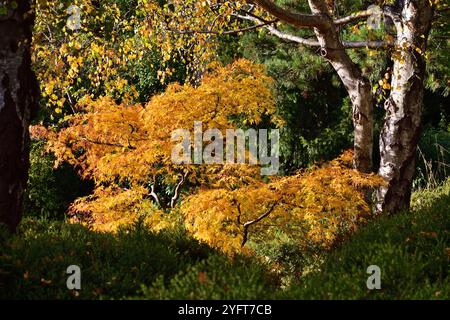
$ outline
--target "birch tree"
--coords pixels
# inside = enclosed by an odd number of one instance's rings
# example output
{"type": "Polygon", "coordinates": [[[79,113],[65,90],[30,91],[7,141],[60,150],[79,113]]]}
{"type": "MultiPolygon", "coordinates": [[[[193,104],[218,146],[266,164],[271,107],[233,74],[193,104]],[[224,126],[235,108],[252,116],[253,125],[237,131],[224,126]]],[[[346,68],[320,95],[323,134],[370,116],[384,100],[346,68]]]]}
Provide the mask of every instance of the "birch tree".
{"type": "MultiPolygon", "coordinates": [[[[427,41],[437,3],[427,0],[395,0],[381,6],[372,5],[363,10],[339,18],[335,14],[335,1],[315,0],[308,0],[309,12],[299,12],[276,1],[264,0],[240,1],[184,1],[172,0],[161,10],[154,9],[153,18],[160,17],[159,24],[152,23],[152,32],[155,37],[169,44],[160,47],[170,55],[178,44],[188,42],[193,52],[205,51],[212,43],[214,34],[230,34],[265,28],[269,33],[286,41],[317,48],[318,53],[334,68],[348,93],[352,103],[354,131],[354,167],[363,172],[371,172],[374,167],[372,158],[374,135],[374,119],[373,112],[375,99],[371,84],[356,62],[351,59],[347,49],[376,50],[389,50],[393,63],[393,75],[389,81],[390,94],[384,106],[386,112],[384,124],[380,139],[381,160],[379,174],[388,182],[388,186],[381,188],[377,193],[377,210],[391,213],[409,207],[417,144],[420,131],[425,69],[426,62],[424,57],[427,46],[427,41]],[[391,36],[380,39],[361,41],[346,41],[342,39],[342,30],[346,27],[364,20],[375,23],[377,15],[385,21],[384,25],[394,25],[395,31],[391,36]],[[301,37],[293,32],[286,32],[286,25],[292,30],[309,29],[313,31],[314,37],[301,37]],[[242,21],[250,22],[250,25],[241,25],[242,21]]],[[[198,64],[195,58],[190,59],[198,64]]]]}

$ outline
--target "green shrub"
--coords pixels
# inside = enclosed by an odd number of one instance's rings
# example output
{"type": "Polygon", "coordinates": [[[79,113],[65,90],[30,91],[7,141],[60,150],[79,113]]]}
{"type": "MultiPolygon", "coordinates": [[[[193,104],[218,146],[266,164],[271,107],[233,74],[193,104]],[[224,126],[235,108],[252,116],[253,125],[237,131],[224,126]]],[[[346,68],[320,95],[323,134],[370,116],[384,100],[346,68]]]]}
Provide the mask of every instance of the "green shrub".
{"type": "Polygon", "coordinates": [[[300,299],[450,299],[450,255],[449,251],[450,245],[450,179],[444,186],[434,191],[427,191],[415,194],[413,200],[413,209],[409,212],[402,213],[391,217],[382,217],[378,220],[368,225],[341,247],[328,256],[320,272],[312,273],[293,285],[285,292],[280,294],[279,298],[300,299]],[[369,275],[365,272],[370,265],[378,265],[381,269],[381,290],[369,290],[366,286],[366,281],[369,275]]]}
{"type": "Polygon", "coordinates": [[[275,281],[270,279],[267,273],[263,266],[248,258],[238,257],[232,261],[227,257],[216,255],[212,255],[207,259],[191,266],[186,270],[169,279],[160,276],[150,287],[143,286],[144,299],[257,299],[270,299],[271,295],[276,290],[275,281]]]}
{"type": "Polygon", "coordinates": [[[87,299],[98,298],[120,298],[127,295],[135,294],[143,283],[151,284],[160,274],[174,275],[190,263],[195,262],[211,253],[210,249],[183,235],[161,233],[157,235],[143,229],[135,228],[125,229],[116,234],[93,232],[80,225],[74,225],[40,219],[31,219],[27,218],[21,225],[18,235],[12,238],[2,249],[0,263],[3,274],[7,275],[6,286],[9,289],[0,293],[1,298],[28,299],[68,299],[76,297],[66,287],[66,270],[69,265],[77,265],[81,268],[82,278],[82,289],[79,294],[79,298],[87,299]],[[177,246],[181,243],[181,251],[177,246]],[[179,241],[182,236],[185,240],[179,241]]]}
{"type": "Polygon", "coordinates": [[[249,242],[249,246],[255,254],[266,266],[273,274],[279,277],[282,288],[289,286],[292,281],[301,277],[311,271],[315,270],[319,267],[325,253],[320,247],[312,242],[299,246],[298,241],[294,239],[284,232],[280,230],[272,231],[268,232],[274,235],[269,239],[266,235],[262,235],[260,239],[255,239],[249,242]]]}
{"type": "Polygon", "coordinates": [[[78,197],[89,194],[92,187],[92,183],[88,181],[81,181],[74,170],[66,165],[54,170],[54,158],[45,152],[45,143],[42,141],[34,141],[31,146],[29,178],[26,193],[24,199],[25,215],[31,217],[41,217],[51,219],[61,220],[65,218],[65,213],[70,204],[78,197]]]}
{"type": "Polygon", "coordinates": [[[279,237],[265,246],[253,247],[256,255],[252,257],[237,256],[231,259],[200,243],[190,237],[182,227],[154,234],[138,224],[119,230],[117,234],[96,232],[79,225],[39,218],[26,218],[21,224],[17,235],[12,235],[5,230],[0,232],[0,299],[110,299],[133,298],[158,299],[269,299],[273,298],[292,299],[450,299],[450,179],[443,186],[434,190],[427,190],[413,194],[411,211],[398,214],[391,217],[381,217],[368,224],[338,248],[328,252],[300,252],[287,237],[279,237]],[[66,286],[66,270],[69,265],[78,265],[81,269],[82,288],[79,292],[68,290],[66,286]],[[368,290],[366,286],[367,275],[366,270],[369,265],[378,265],[381,269],[381,290],[368,290]],[[283,272],[275,270],[277,263],[283,272]]]}
{"type": "MultiPolygon", "coordinates": [[[[236,297],[263,297],[266,284],[262,267],[240,258],[233,262],[221,254],[189,237],[182,228],[155,234],[137,225],[120,230],[117,234],[94,232],[80,225],[70,224],[42,219],[28,218],[22,222],[17,236],[10,237],[1,245],[0,266],[1,288],[0,299],[118,299],[130,296],[142,296],[141,286],[151,288],[154,283],[157,289],[163,289],[161,279],[170,279],[171,286],[178,281],[184,282],[188,285],[199,285],[192,282],[201,270],[213,281],[206,286],[197,288],[195,297],[216,297],[221,298],[236,297]],[[79,292],[68,290],[66,286],[66,270],[69,265],[78,265],[81,269],[82,288],[79,292]]],[[[171,294],[179,297],[187,295],[184,287],[177,288],[171,294]]],[[[148,298],[156,297],[153,290],[153,295],[144,297],[148,298]]]]}

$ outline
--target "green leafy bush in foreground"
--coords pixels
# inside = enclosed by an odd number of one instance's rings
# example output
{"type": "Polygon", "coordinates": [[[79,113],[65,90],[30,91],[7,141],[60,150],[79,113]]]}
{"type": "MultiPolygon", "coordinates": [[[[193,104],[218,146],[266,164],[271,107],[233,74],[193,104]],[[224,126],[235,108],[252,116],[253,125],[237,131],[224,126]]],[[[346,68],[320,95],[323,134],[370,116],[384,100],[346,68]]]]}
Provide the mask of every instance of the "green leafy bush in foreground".
{"type": "Polygon", "coordinates": [[[290,287],[288,291],[280,293],[277,298],[300,299],[450,299],[450,179],[444,186],[432,191],[424,191],[414,194],[412,211],[389,217],[381,217],[364,228],[344,245],[330,254],[319,272],[311,274],[290,287]],[[369,265],[378,265],[381,269],[381,290],[367,290],[366,282],[369,275],[366,271],[369,265]]]}
{"type": "Polygon", "coordinates": [[[450,179],[444,186],[432,191],[423,191],[414,195],[412,212],[379,218],[370,223],[339,248],[325,255],[325,260],[318,270],[301,277],[293,276],[287,289],[280,289],[281,282],[273,275],[269,275],[270,266],[263,265],[254,258],[237,256],[230,259],[190,238],[183,230],[175,230],[154,234],[137,225],[113,234],[93,232],[81,226],[28,218],[24,220],[17,235],[11,236],[5,231],[0,231],[0,299],[110,299],[133,298],[156,299],[371,299],[450,299],[450,179]],[[78,292],[66,289],[66,268],[71,264],[80,265],[82,272],[82,289],[78,292]],[[366,272],[368,265],[378,265],[381,269],[381,290],[368,290],[366,286],[368,276],[366,272]]]}
{"type": "Polygon", "coordinates": [[[270,282],[265,270],[261,265],[256,265],[249,260],[243,259],[239,258],[235,261],[226,260],[222,257],[213,254],[211,257],[191,266],[186,271],[180,272],[167,283],[162,276],[150,287],[143,287],[144,297],[147,299],[267,299],[271,297],[271,293],[275,290],[274,282],[270,282]]]}
{"type": "MultiPolygon", "coordinates": [[[[251,286],[260,291],[260,283],[265,283],[260,273],[261,267],[238,258],[233,262],[209,248],[188,237],[181,229],[165,233],[154,234],[137,226],[120,231],[117,235],[93,232],[81,226],[33,219],[26,219],[22,224],[18,235],[9,239],[2,246],[0,258],[0,276],[1,282],[0,299],[69,299],[73,298],[90,299],[117,299],[139,294],[141,290],[141,285],[150,285],[156,280],[161,281],[161,277],[172,278],[177,274],[186,270],[201,269],[201,265],[207,265],[211,268],[232,268],[234,272],[230,272],[224,277],[240,279],[239,284],[242,288],[236,289],[238,293],[232,293],[235,288],[231,286],[229,296],[238,297],[251,286]],[[82,289],[78,292],[68,290],[66,286],[66,270],[69,265],[78,265],[81,269],[82,289]],[[254,279],[247,279],[247,274],[254,268],[259,277],[254,279]]],[[[231,282],[224,278],[223,283],[231,282]]]]}
{"type": "Polygon", "coordinates": [[[54,168],[54,157],[45,151],[45,145],[44,141],[32,141],[31,146],[29,176],[26,193],[24,199],[25,214],[27,217],[44,218],[55,220],[64,220],[66,211],[74,200],[80,197],[90,194],[94,184],[90,181],[82,181],[73,168],[67,165],[63,165],[58,168],[54,168]]]}

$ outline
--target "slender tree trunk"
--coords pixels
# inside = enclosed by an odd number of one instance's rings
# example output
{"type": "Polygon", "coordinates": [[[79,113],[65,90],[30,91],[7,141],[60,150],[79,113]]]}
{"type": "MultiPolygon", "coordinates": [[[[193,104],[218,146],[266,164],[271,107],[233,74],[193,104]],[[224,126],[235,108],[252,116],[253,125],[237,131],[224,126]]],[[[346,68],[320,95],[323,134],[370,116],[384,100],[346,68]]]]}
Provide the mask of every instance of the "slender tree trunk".
{"type": "Polygon", "coordinates": [[[415,171],[415,162],[417,145],[420,133],[425,71],[426,64],[423,55],[431,25],[433,13],[429,0],[409,0],[402,3],[400,15],[391,15],[397,30],[397,36],[396,51],[394,55],[394,64],[391,95],[385,104],[386,115],[384,125],[380,137],[380,146],[381,160],[379,173],[388,182],[388,186],[380,188],[377,193],[377,210],[389,213],[394,213],[403,209],[409,208],[413,178],[415,171]]]}
{"type": "MultiPolygon", "coordinates": [[[[371,172],[373,169],[372,157],[373,149],[373,113],[374,105],[371,87],[369,80],[364,77],[360,69],[350,58],[346,52],[339,37],[339,33],[331,17],[328,18],[329,23],[323,27],[319,28],[314,28],[317,38],[321,46],[321,53],[331,64],[339,76],[349,95],[352,103],[353,113],[354,135],[354,164],[355,168],[363,172],[371,172]]],[[[328,15],[328,10],[325,2],[321,0],[309,0],[311,11],[315,14],[328,15]]]]}
{"type": "Polygon", "coordinates": [[[341,66],[346,63],[334,58],[331,63],[340,77],[350,97],[352,104],[352,117],[354,129],[354,167],[360,171],[368,173],[372,172],[373,168],[372,156],[373,152],[373,137],[374,119],[373,115],[374,105],[371,86],[369,80],[364,77],[358,68],[354,65],[346,69],[341,66]]]}
{"type": "Polygon", "coordinates": [[[13,232],[20,221],[22,213],[22,199],[28,176],[29,158],[29,126],[32,113],[37,106],[37,84],[34,74],[31,69],[30,49],[34,19],[33,15],[30,11],[32,1],[20,0],[3,2],[3,6],[7,6],[7,14],[0,13],[0,223],[6,224],[13,232]]]}

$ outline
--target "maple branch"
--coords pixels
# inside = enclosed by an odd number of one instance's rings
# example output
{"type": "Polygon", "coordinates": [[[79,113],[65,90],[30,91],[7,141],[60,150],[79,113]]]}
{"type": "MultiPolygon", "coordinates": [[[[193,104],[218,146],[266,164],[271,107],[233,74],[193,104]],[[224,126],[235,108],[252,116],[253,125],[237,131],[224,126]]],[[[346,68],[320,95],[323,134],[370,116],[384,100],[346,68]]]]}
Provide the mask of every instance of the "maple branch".
{"type": "Polygon", "coordinates": [[[252,1],[275,17],[282,21],[292,25],[299,28],[311,28],[315,27],[320,28],[326,28],[329,24],[329,19],[325,15],[317,14],[306,14],[291,12],[287,10],[282,8],[271,1],[267,0],[254,0],[252,1]]]}
{"type": "Polygon", "coordinates": [[[116,143],[104,142],[96,140],[94,140],[84,137],[79,138],[84,141],[86,141],[93,144],[102,145],[113,147],[125,148],[129,148],[129,149],[133,150],[137,149],[135,147],[130,145],[126,146],[122,144],[116,143]]]}
{"type": "Polygon", "coordinates": [[[301,37],[286,33],[282,32],[279,30],[273,27],[267,26],[266,29],[273,35],[283,40],[296,43],[314,47],[319,47],[320,45],[318,41],[301,37]]]}
{"type": "Polygon", "coordinates": [[[150,197],[151,195],[159,207],[161,207],[160,203],[159,198],[155,191],[155,186],[153,183],[151,186],[151,190],[150,197]]]}
{"type": "Polygon", "coordinates": [[[237,221],[240,226],[241,223],[241,217],[242,215],[240,203],[238,201],[237,206],[238,214],[237,221]]]}
{"type": "Polygon", "coordinates": [[[74,104],[71,97],[69,92],[67,90],[66,94],[68,98],[70,108],[73,114],[77,114],[76,113],[74,109],[74,104]]]}
{"type": "Polygon", "coordinates": [[[241,244],[242,248],[246,243],[248,239],[248,228],[252,225],[257,223],[266,217],[271,214],[278,202],[274,202],[268,210],[257,218],[253,220],[245,222],[243,226],[244,227],[243,234],[243,239],[241,244]]]}
{"type": "Polygon", "coordinates": [[[171,199],[170,204],[170,208],[174,208],[175,204],[176,201],[178,200],[180,193],[179,191],[183,184],[184,184],[185,180],[188,175],[188,172],[186,172],[182,177],[180,181],[177,185],[174,192],[174,195],[171,199]]]}
{"type": "Polygon", "coordinates": [[[225,35],[230,35],[237,34],[243,32],[249,31],[263,27],[267,25],[272,24],[277,22],[277,20],[273,20],[271,21],[263,22],[249,27],[241,28],[242,29],[223,31],[223,32],[211,30],[185,30],[167,29],[167,31],[176,32],[174,33],[183,34],[204,34],[225,35]]]}

